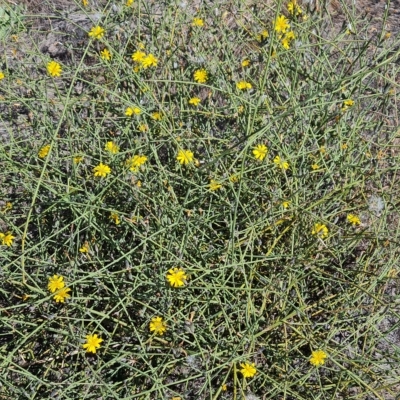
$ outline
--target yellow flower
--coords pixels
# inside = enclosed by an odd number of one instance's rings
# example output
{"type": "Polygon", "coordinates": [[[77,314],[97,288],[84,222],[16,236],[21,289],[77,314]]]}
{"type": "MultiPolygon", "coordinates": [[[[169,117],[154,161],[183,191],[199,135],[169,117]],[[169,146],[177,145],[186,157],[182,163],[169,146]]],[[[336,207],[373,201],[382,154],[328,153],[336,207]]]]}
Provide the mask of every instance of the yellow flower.
{"type": "Polygon", "coordinates": [[[201,99],[197,97],[194,97],[189,100],[189,104],[196,106],[198,106],[198,105],[201,101],[201,99]]]}
{"type": "Polygon", "coordinates": [[[280,168],[286,170],[290,167],[289,163],[283,159],[280,158],[280,156],[276,156],[274,160],[272,161],[280,168]]]}
{"type": "Polygon", "coordinates": [[[83,157],[81,156],[77,156],[73,157],[73,162],[76,164],[80,163],[83,159],[83,157]]]}
{"type": "Polygon", "coordinates": [[[100,349],[100,344],[103,340],[96,335],[98,334],[93,334],[95,335],[87,335],[86,338],[86,342],[82,347],[88,352],[96,353],[96,351],[99,347],[100,349]]]}
{"type": "Polygon", "coordinates": [[[49,277],[48,290],[53,293],[60,289],[64,288],[65,286],[64,278],[62,276],[54,275],[53,277],[49,277]]]}
{"type": "Polygon", "coordinates": [[[132,59],[134,62],[141,63],[146,56],[146,53],[139,50],[136,51],[136,52],[132,54],[132,59]]]}
{"type": "Polygon", "coordinates": [[[168,271],[169,274],[166,275],[166,277],[172,287],[180,287],[185,285],[185,282],[187,278],[187,276],[182,268],[173,268],[168,271]]]}
{"type": "Polygon", "coordinates": [[[313,235],[317,235],[321,238],[323,239],[323,238],[327,237],[329,232],[327,227],[326,226],[326,225],[320,223],[316,223],[313,228],[312,233],[313,235]]]}
{"type": "MultiPolygon", "coordinates": [[[[1,209],[1,212],[5,213],[13,208],[12,203],[10,202],[6,202],[5,206],[1,209]]],[[[1,237],[1,233],[0,235],[1,237]]]]}
{"type": "Polygon", "coordinates": [[[284,48],[289,49],[291,41],[295,39],[295,35],[293,31],[288,31],[290,32],[287,32],[281,42],[284,48]]]}
{"type": "Polygon", "coordinates": [[[285,209],[289,207],[290,203],[290,201],[284,201],[283,200],[282,205],[285,209]]]}
{"type": "Polygon", "coordinates": [[[110,216],[110,220],[111,218],[117,226],[118,225],[120,224],[120,220],[118,214],[114,212],[111,212],[110,216]]]}
{"type": "Polygon", "coordinates": [[[261,32],[261,33],[256,36],[257,41],[261,42],[269,37],[269,33],[266,29],[261,32]]]}
{"type": "Polygon", "coordinates": [[[88,34],[90,38],[91,37],[95,39],[101,39],[104,35],[105,31],[104,28],[103,28],[99,26],[93,26],[88,34]]]}
{"type": "Polygon", "coordinates": [[[258,144],[253,150],[253,154],[255,157],[257,159],[261,161],[265,158],[268,151],[268,147],[263,144],[258,144]]]}
{"type": "Polygon", "coordinates": [[[142,111],[139,107],[134,107],[133,106],[132,111],[135,115],[139,115],[142,111]]]}
{"type": "Polygon", "coordinates": [[[7,233],[0,233],[0,238],[2,242],[2,245],[5,245],[9,247],[11,246],[13,241],[16,238],[9,232],[5,232],[7,233]]]}
{"type": "Polygon", "coordinates": [[[152,54],[147,54],[149,55],[145,56],[141,62],[142,66],[145,68],[152,67],[150,66],[156,67],[158,62],[158,59],[152,54]]]}
{"type": "Polygon", "coordinates": [[[289,22],[288,22],[287,18],[283,15],[279,16],[278,16],[275,22],[275,26],[274,28],[277,33],[281,32],[283,33],[290,28],[289,22]]]}
{"type": "Polygon", "coordinates": [[[100,52],[100,55],[103,60],[107,60],[107,61],[111,60],[112,56],[111,52],[107,49],[106,48],[104,49],[100,52]]]}
{"type": "Polygon", "coordinates": [[[311,168],[314,170],[316,170],[320,168],[318,164],[316,163],[315,163],[311,165],[311,168]]]}
{"type": "Polygon", "coordinates": [[[237,183],[239,181],[240,177],[238,174],[233,174],[229,176],[229,181],[233,183],[237,183]]]}
{"type": "Polygon", "coordinates": [[[45,158],[48,154],[50,150],[51,145],[47,145],[43,147],[39,150],[38,155],[41,158],[45,158]]]}
{"type": "Polygon", "coordinates": [[[302,13],[302,11],[300,7],[297,3],[297,0],[292,0],[287,4],[287,8],[290,13],[294,15],[298,15],[302,13]]]}
{"type": "Polygon", "coordinates": [[[135,0],[127,0],[126,2],[126,6],[128,6],[128,7],[132,5],[134,1],[135,0]]]}
{"type": "Polygon", "coordinates": [[[354,101],[351,99],[346,99],[348,100],[344,100],[342,108],[342,111],[346,111],[346,110],[354,105],[354,101]]]}
{"type": "Polygon", "coordinates": [[[257,370],[254,363],[251,364],[246,362],[247,363],[241,363],[240,366],[242,367],[240,371],[242,374],[244,378],[250,378],[254,376],[257,372],[257,370]]]}
{"type": "Polygon", "coordinates": [[[0,80],[4,79],[5,77],[4,73],[1,71],[0,72],[0,80]]]}
{"type": "Polygon", "coordinates": [[[88,6],[89,2],[88,0],[82,0],[82,3],[84,7],[88,6]]]}
{"type": "Polygon", "coordinates": [[[387,277],[390,278],[396,278],[398,274],[398,270],[397,272],[396,268],[392,268],[387,274],[387,277]]]}
{"type": "Polygon", "coordinates": [[[195,71],[193,76],[195,81],[199,83],[206,83],[208,79],[208,74],[206,70],[204,69],[200,69],[195,71]]]}
{"type": "Polygon", "coordinates": [[[203,19],[199,18],[194,18],[192,22],[192,26],[201,27],[205,26],[204,25],[204,23],[203,19]]]}
{"type": "Polygon", "coordinates": [[[211,191],[215,191],[221,188],[222,186],[221,184],[216,181],[212,179],[211,180],[209,186],[209,187],[211,191]]]}
{"type": "Polygon", "coordinates": [[[348,214],[347,217],[348,222],[352,224],[353,226],[360,225],[361,222],[359,217],[353,214],[348,214]]]}
{"type": "Polygon", "coordinates": [[[133,107],[128,107],[125,111],[125,115],[128,116],[132,116],[133,114],[138,115],[141,113],[141,109],[139,107],[135,106],[133,107]]]}
{"type": "Polygon", "coordinates": [[[288,39],[287,38],[283,38],[281,42],[281,43],[284,48],[288,50],[289,48],[290,50],[290,43],[288,39]]]}
{"type": "Polygon", "coordinates": [[[64,303],[66,298],[72,297],[67,293],[72,290],[69,288],[62,288],[54,295],[53,299],[57,302],[59,302],[64,303]]]}
{"type": "Polygon", "coordinates": [[[117,154],[119,151],[119,146],[112,141],[108,141],[105,146],[105,150],[108,151],[113,154],[117,154]]]}
{"type": "Polygon", "coordinates": [[[100,177],[106,177],[111,171],[110,167],[101,163],[93,169],[94,175],[95,177],[99,176],[100,177]]]}
{"type": "Polygon", "coordinates": [[[348,147],[349,146],[345,143],[344,142],[341,146],[342,151],[343,150],[346,150],[348,147]]]}
{"type": "Polygon", "coordinates": [[[251,83],[244,81],[240,81],[236,83],[236,85],[237,89],[241,90],[245,90],[253,88],[252,87],[251,83]]]}
{"type": "Polygon", "coordinates": [[[47,71],[51,77],[59,77],[61,74],[62,70],[61,66],[58,62],[54,61],[50,61],[47,65],[47,71]]]}
{"type": "Polygon", "coordinates": [[[310,359],[310,363],[315,366],[323,365],[325,362],[326,357],[327,359],[327,354],[322,350],[315,350],[317,351],[313,351],[310,359]]]}
{"type": "Polygon", "coordinates": [[[79,250],[82,253],[88,253],[89,251],[89,245],[87,241],[86,241],[79,250]]]}
{"type": "Polygon", "coordinates": [[[167,329],[166,325],[162,318],[163,317],[153,317],[149,325],[150,332],[153,332],[157,335],[163,335],[164,333],[167,329]]]}
{"type": "Polygon", "coordinates": [[[162,113],[160,112],[153,112],[151,116],[153,118],[151,119],[157,120],[161,120],[162,118],[162,113]]]}
{"type": "Polygon", "coordinates": [[[295,35],[293,31],[290,31],[285,34],[285,38],[289,40],[293,40],[295,39],[295,35]]]}
{"type": "Polygon", "coordinates": [[[244,59],[241,64],[242,67],[245,68],[243,67],[248,67],[250,64],[251,63],[249,59],[244,59]]]}
{"type": "Polygon", "coordinates": [[[178,151],[177,160],[178,161],[183,165],[184,164],[188,164],[192,162],[194,157],[194,155],[192,151],[188,150],[182,150],[182,149],[178,151]]]}
{"type": "Polygon", "coordinates": [[[146,132],[148,130],[148,126],[145,124],[141,124],[140,126],[139,124],[138,130],[141,132],[146,132]]]}
{"type": "Polygon", "coordinates": [[[126,163],[129,167],[130,171],[135,172],[137,172],[142,165],[147,161],[147,157],[144,155],[136,155],[126,161],[126,163]]]}

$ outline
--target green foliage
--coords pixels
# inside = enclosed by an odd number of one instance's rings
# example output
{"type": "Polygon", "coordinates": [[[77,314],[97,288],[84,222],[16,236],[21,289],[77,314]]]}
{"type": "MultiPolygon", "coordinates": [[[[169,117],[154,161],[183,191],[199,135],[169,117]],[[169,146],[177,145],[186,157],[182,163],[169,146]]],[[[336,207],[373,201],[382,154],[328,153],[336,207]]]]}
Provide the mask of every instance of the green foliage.
{"type": "Polygon", "coordinates": [[[44,53],[40,38],[26,30],[17,38],[3,37],[3,45],[11,52],[19,42],[18,54],[5,61],[1,83],[1,143],[0,232],[11,232],[16,238],[11,246],[1,245],[1,279],[0,394],[16,398],[103,399],[240,399],[244,398],[283,399],[389,399],[397,393],[399,356],[398,321],[398,175],[399,164],[397,114],[399,38],[367,37],[368,25],[354,15],[347,16],[357,34],[327,24],[327,15],[302,6],[302,14],[291,15],[284,4],[248,6],[238,0],[202,4],[196,12],[188,3],[137,1],[132,5],[106,3],[102,8],[76,2],[76,10],[54,23],[53,31],[64,51],[44,53]],[[49,276],[62,275],[72,297],[57,303],[47,288],[49,276]],[[281,44],[285,37],[274,31],[274,21],[281,15],[287,16],[294,35],[288,50],[281,44]],[[184,287],[170,287],[166,273],[177,266],[188,275],[184,287]],[[131,56],[139,50],[157,57],[157,66],[141,67],[131,56]],[[103,341],[95,354],[84,353],[85,336],[96,333],[103,341]],[[328,354],[325,364],[315,368],[309,361],[312,352],[320,349],[328,354]],[[168,330],[162,335],[150,332],[149,323],[161,316],[168,330]],[[240,363],[255,363],[258,373],[252,378],[242,378],[240,363]],[[53,59],[62,65],[61,76],[51,77],[45,67],[53,59]],[[186,165],[177,161],[178,150],[191,150],[195,158],[186,165]],[[102,39],[89,38],[88,31],[97,24],[106,30],[102,39]],[[265,159],[256,159],[252,150],[261,143],[269,148],[265,159]],[[112,171],[104,177],[94,177],[94,168],[102,163],[112,171]],[[205,83],[194,82],[193,73],[204,68],[209,76],[205,83]],[[131,171],[128,161],[138,154],[148,158],[131,171]],[[327,227],[327,237],[312,233],[318,223],[327,227]],[[125,116],[127,107],[140,107],[140,115],[125,116]],[[286,170],[273,161],[278,156],[290,165],[286,170]],[[193,17],[204,19],[204,26],[192,26],[193,17]],[[352,225],[347,215],[359,216],[361,223],[352,225]],[[105,48],[112,54],[110,61],[100,57],[105,48]],[[118,146],[118,151],[109,152],[108,141],[118,146]],[[241,90],[235,85],[240,81],[251,83],[241,90]],[[201,98],[198,105],[188,104],[193,97],[201,98]],[[211,191],[211,180],[222,186],[211,191]],[[48,154],[39,151],[50,144],[48,154]]]}
{"type": "Polygon", "coordinates": [[[23,30],[23,6],[19,5],[12,6],[4,4],[5,5],[0,6],[0,40],[7,40],[11,34],[16,34],[23,30]]]}

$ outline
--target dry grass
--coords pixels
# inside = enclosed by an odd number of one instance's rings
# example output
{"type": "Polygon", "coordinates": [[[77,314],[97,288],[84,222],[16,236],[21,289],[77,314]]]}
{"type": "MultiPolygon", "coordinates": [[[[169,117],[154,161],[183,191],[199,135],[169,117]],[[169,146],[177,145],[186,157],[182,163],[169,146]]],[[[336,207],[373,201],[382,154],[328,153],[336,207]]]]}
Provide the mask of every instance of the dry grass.
{"type": "Polygon", "coordinates": [[[71,399],[260,399],[310,400],[335,399],[394,399],[398,392],[400,356],[399,335],[399,227],[398,56],[399,37],[383,39],[387,27],[375,25],[376,35],[349,2],[302,5],[307,18],[290,18],[297,39],[287,51],[272,28],[277,15],[287,14],[286,3],[233,1],[185,3],[136,0],[133,7],[92,2],[87,9],[79,2],[30,2],[0,44],[5,50],[5,78],[0,81],[1,113],[0,233],[11,232],[15,237],[12,246],[1,246],[1,280],[0,392],[12,398],[71,399]],[[55,274],[63,276],[72,293],[65,303],[56,303],[47,288],[48,279],[55,274]],[[135,71],[131,56],[141,43],[159,59],[157,67],[135,71]],[[170,288],[165,276],[171,267],[183,267],[189,277],[183,288],[170,288]],[[104,341],[96,354],[86,354],[82,346],[87,334],[98,333],[104,341]],[[162,316],[169,328],[161,337],[150,332],[149,324],[154,316],[162,316]],[[323,348],[329,355],[325,364],[315,369],[309,362],[312,351],[323,348]],[[176,160],[179,149],[191,149],[197,159],[186,167],[176,160]],[[126,168],[126,160],[138,154],[148,157],[144,165],[135,172],[126,168]],[[98,22],[107,30],[100,41],[91,41],[86,33],[98,22]],[[45,67],[51,59],[62,64],[62,76],[50,78],[45,67]],[[94,178],[92,169],[101,162],[110,166],[112,173],[105,178],[94,178]],[[257,373],[253,378],[243,379],[240,363],[256,363],[257,373]],[[257,144],[267,144],[269,152],[263,161],[256,160],[252,151],[257,144]],[[194,83],[193,72],[201,67],[210,73],[206,84],[194,83]],[[317,222],[330,228],[326,239],[312,234],[317,222]],[[138,117],[126,118],[125,108],[136,105],[143,111],[138,117]],[[240,79],[252,83],[252,90],[241,91],[235,86],[240,79]],[[110,140],[119,145],[119,152],[111,155],[104,147],[110,140]],[[361,224],[353,227],[346,219],[350,213],[360,216],[361,224]],[[105,47],[113,53],[113,60],[105,61],[98,56],[105,47]],[[290,162],[288,170],[278,168],[276,155],[290,162]],[[204,18],[204,28],[192,27],[193,16],[204,18]],[[189,106],[188,100],[196,95],[202,100],[198,107],[189,106]],[[39,150],[50,144],[49,156],[39,158],[39,150]],[[217,191],[209,190],[212,178],[223,186],[217,191]],[[345,99],[354,99],[354,105],[343,111],[345,99]],[[355,29],[354,35],[345,31],[349,22],[355,29]],[[247,68],[240,63],[247,57],[251,62],[247,68]],[[256,38],[266,28],[270,36],[256,38]],[[117,212],[119,223],[110,217],[117,212]]]}

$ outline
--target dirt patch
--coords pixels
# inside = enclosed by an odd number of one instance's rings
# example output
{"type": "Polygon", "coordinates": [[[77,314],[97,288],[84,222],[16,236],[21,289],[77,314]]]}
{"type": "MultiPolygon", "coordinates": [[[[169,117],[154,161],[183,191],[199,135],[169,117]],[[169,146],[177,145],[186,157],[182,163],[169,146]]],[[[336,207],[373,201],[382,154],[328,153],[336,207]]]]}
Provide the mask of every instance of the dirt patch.
{"type": "Polygon", "coordinates": [[[400,0],[391,0],[390,2],[383,0],[361,0],[341,2],[337,0],[331,0],[327,9],[328,9],[334,19],[341,21],[350,15],[351,10],[355,9],[357,14],[369,27],[372,32],[381,30],[383,28],[388,31],[396,34],[399,30],[400,6],[400,0]]]}
{"type": "MultiPolygon", "coordinates": [[[[383,0],[348,0],[344,1],[334,0],[327,1],[315,0],[303,0],[302,2],[304,7],[310,7],[311,10],[327,14],[327,18],[331,18],[339,23],[346,19],[350,14],[351,10],[356,9],[357,13],[361,19],[364,19],[366,24],[370,26],[371,32],[381,29],[383,24],[385,29],[395,34],[399,31],[400,9],[400,0],[393,0],[389,1],[383,0]]],[[[49,17],[58,15],[75,10],[82,10],[84,6],[80,6],[68,0],[54,0],[50,1],[36,0],[21,0],[18,4],[24,4],[28,13],[35,17],[49,17]]],[[[99,9],[106,6],[108,2],[100,0],[90,0],[93,9],[99,9]]],[[[196,12],[199,6],[195,1],[189,6],[196,12]]],[[[14,4],[13,0],[8,0],[9,4],[14,4]]],[[[265,4],[263,5],[268,5],[268,0],[265,4]]],[[[252,4],[252,1],[247,2],[252,4]]]]}

